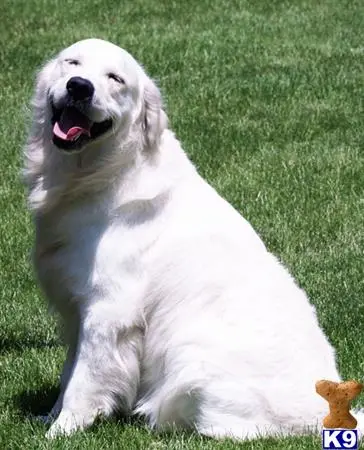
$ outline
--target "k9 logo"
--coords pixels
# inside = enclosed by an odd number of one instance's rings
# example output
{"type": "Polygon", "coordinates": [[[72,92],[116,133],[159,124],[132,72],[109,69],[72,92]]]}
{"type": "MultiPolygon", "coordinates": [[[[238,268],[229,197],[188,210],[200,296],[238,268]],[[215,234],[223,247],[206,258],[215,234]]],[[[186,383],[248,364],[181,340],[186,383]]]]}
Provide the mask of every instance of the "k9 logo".
{"type": "Polygon", "coordinates": [[[323,439],[322,446],[324,450],[338,449],[342,450],[349,449],[355,450],[358,449],[358,437],[357,430],[353,430],[325,429],[323,432],[323,439]]]}

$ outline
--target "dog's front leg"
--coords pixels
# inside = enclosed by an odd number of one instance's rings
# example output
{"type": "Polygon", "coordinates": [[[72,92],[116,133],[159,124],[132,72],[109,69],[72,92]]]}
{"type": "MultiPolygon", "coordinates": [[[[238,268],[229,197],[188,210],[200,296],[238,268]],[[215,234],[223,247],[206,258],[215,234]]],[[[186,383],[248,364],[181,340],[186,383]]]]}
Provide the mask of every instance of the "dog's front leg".
{"type": "Polygon", "coordinates": [[[139,381],[139,365],[143,331],[137,316],[124,318],[120,312],[120,307],[114,303],[107,303],[105,300],[91,304],[81,316],[81,321],[75,358],[68,382],[60,396],[62,403],[60,414],[47,433],[47,437],[53,437],[60,434],[70,434],[78,429],[82,429],[92,424],[98,415],[109,416],[118,404],[127,413],[132,409],[137,393],[139,381]]]}

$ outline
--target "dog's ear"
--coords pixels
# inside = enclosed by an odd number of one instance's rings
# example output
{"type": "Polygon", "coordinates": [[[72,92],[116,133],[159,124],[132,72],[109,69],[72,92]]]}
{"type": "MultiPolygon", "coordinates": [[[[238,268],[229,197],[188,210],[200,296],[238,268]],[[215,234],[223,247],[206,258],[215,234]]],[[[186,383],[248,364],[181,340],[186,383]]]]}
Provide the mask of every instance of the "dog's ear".
{"type": "Polygon", "coordinates": [[[143,99],[142,119],[142,123],[145,145],[149,148],[156,148],[158,145],[163,131],[167,126],[168,122],[167,117],[163,109],[161,94],[157,86],[151,79],[147,78],[144,86],[143,99]]]}
{"type": "Polygon", "coordinates": [[[40,207],[46,199],[46,190],[43,189],[43,178],[42,174],[44,170],[43,164],[45,159],[45,152],[44,137],[46,128],[51,126],[50,121],[46,122],[47,114],[47,109],[50,109],[48,98],[48,91],[56,64],[56,60],[51,60],[44,65],[39,71],[36,78],[34,91],[31,103],[31,112],[29,115],[29,121],[31,121],[29,134],[24,149],[24,167],[22,173],[23,180],[28,186],[30,190],[29,201],[30,205],[35,208],[40,207]]]}
{"type": "Polygon", "coordinates": [[[40,70],[37,75],[35,83],[35,89],[32,104],[35,109],[39,109],[44,112],[45,108],[45,104],[47,103],[47,91],[52,80],[56,64],[56,60],[52,59],[45,64],[40,70]]]}

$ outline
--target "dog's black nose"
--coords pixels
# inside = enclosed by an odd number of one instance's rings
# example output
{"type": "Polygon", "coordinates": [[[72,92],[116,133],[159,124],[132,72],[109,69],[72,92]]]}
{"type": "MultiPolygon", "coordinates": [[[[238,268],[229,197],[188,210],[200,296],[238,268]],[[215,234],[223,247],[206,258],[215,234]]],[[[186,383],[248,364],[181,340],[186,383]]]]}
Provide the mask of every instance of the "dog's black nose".
{"type": "Polygon", "coordinates": [[[66,86],[68,92],[72,99],[77,100],[86,101],[84,100],[89,100],[92,98],[94,91],[94,87],[92,83],[87,79],[80,77],[76,76],[69,79],[66,86]]]}

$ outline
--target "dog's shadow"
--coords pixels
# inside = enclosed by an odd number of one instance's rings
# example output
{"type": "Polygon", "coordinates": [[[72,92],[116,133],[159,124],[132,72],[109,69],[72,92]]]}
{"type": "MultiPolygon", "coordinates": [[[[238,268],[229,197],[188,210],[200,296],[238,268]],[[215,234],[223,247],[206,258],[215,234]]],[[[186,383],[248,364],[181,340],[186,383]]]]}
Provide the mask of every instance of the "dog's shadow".
{"type": "Polygon", "coordinates": [[[39,339],[38,337],[25,335],[16,336],[9,334],[5,336],[0,333],[0,356],[9,352],[18,353],[22,352],[26,349],[32,348],[37,349],[52,348],[59,347],[60,343],[57,338],[45,339],[39,339]]]}
{"type": "Polygon", "coordinates": [[[49,384],[46,384],[35,390],[27,390],[20,393],[19,395],[15,397],[14,402],[21,415],[24,417],[37,416],[44,416],[48,414],[51,410],[58,397],[60,390],[59,386],[53,386],[49,384]]]}
{"type": "MultiPolygon", "coordinates": [[[[14,398],[15,405],[23,418],[28,418],[36,420],[40,416],[46,416],[51,410],[58,397],[60,390],[60,386],[57,386],[49,384],[44,384],[38,389],[30,391],[24,391],[14,398]]],[[[121,412],[116,412],[113,417],[113,421],[121,425],[134,425],[145,426],[145,421],[141,417],[133,416],[124,416],[121,412]]],[[[98,419],[92,428],[95,430],[103,419],[98,419]]]]}

